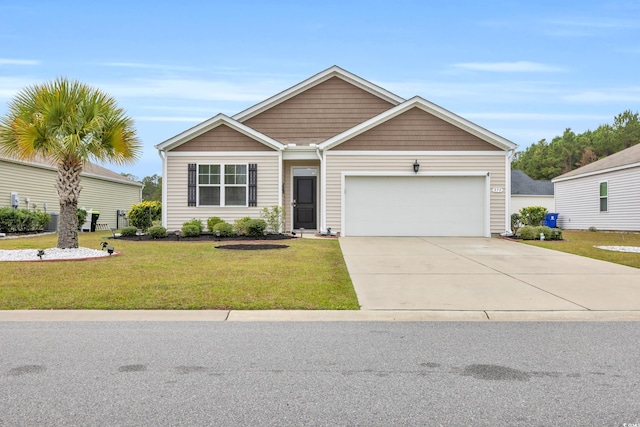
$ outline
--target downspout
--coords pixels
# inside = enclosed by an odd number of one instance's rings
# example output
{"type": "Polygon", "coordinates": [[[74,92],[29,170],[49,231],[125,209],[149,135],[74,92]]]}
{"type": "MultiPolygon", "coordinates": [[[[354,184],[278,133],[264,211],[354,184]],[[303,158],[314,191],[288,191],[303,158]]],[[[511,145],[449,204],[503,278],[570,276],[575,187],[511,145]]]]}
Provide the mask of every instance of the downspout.
{"type": "MultiPolygon", "coordinates": [[[[280,148],[278,152],[278,181],[279,185],[278,192],[278,206],[284,208],[283,203],[283,192],[284,188],[283,175],[283,148],[280,148]]],[[[284,228],[286,228],[286,221],[283,225],[284,228]]],[[[284,231],[286,230],[281,230],[284,231]]]]}
{"type": "Polygon", "coordinates": [[[158,154],[162,161],[162,195],[161,199],[162,207],[162,224],[166,229],[167,225],[167,182],[166,178],[167,174],[167,167],[166,154],[163,150],[158,150],[158,154]]]}
{"type": "Polygon", "coordinates": [[[319,159],[320,163],[320,201],[321,205],[320,214],[320,230],[326,230],[326,217],[326,198],[325,193],[326,189],[325,180],[326,179],[325,174],[326,171],[325,166],[325,158],[326,160],[324,150],[321,155],[319,145],[316,145],[316,154],[319,159]]]}
{"type": "Polygon", "coordinates": [[[515,154],[515,148],[508,151],[508,154],[505,158],[507,163],[505,169],[506,173],[505,182],[505,204],[506,208],[505,217],[506,224],[505,225],[505,229],[507,234],[513,234],[513,230],[511,228],[511,217],[510,213],[511,195],[511,162],[515,154]]]}

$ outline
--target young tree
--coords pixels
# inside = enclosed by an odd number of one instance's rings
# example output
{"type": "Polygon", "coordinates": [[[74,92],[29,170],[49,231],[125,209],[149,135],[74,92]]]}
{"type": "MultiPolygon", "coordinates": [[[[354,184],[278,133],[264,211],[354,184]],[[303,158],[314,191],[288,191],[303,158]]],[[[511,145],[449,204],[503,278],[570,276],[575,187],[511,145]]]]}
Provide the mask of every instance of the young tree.
{"type": "Polygon", "coordinates": [[[132,121],[117,104],[114,98],[81,82],[59,78],[53,81],[28,87],[19,92],[10,103],[7,115],[0,119],[0,153],[19,159],[31,159],[37,156],[42,156],[58,166],[58,175],[56,185],[60,206],[58,248],[78,248],[78,242],[76,209],[81,188],[80,175],[86,162],[96,161],[126,164],[136,160],[142,148],[134,130],[132,121]]]}

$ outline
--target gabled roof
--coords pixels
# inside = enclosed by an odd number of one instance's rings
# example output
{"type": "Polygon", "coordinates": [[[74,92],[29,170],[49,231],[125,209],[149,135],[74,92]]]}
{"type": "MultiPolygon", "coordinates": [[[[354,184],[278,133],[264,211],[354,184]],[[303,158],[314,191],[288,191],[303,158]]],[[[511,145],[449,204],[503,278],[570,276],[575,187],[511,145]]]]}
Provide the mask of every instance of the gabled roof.
{"type": "Polygon", "coordinates": [[[284,91],[233,116],[233,119],[243,122],[297,95],[333,77],[337,77],[363,90],[389,102],[394,105],[402,103],[404,99],[396,95],[337,66],[333,66],[325,70],[284,91]]]}
{"type": "Polygon", "coordinates": [[[331,148],[373,128],[415,107],[419,108],[430,114],[443,120],[495,146],[504,150],[511,150],[517,148],[516,144],[455,114],[418,96],[416,96],[390,109],[385,111],[374,117],[323,142],[318,146],[323,150],[331,148]]]}
{"type": "Polygon", "coordinates": [[[633,146],[586,165],[557,177],[552,180],[554,182],[578,178],[584,176],[592,175],[623,169],[640,166],[640,143],[633,146]]]}
{"type": "Polygon", "coordinates": [[[554,195],[554,186],[552,182],[548,180],[534,180],[521,170],[517,170],[511,169],[511,195],[534,195],[538,196],[543,195],[554,195]]]}
{"type": "Polygon", "coordinates": [[[155,148],[161,151],[168,151],[182,144],[223,124],[247,136],[276,150],[282,150],[285,146],[279,142],[223,114],[219,114],[171,138],[155,146],[155,148]]]}
{"type": "MultiPolygon", "coordinates": [[[[80,176],[85,176],[108,180],[136,186],[141,186],[144,185],[140,182],[132,180],[127,177],[103,167],[90,162],[86,162],[83,167],[83,171],[80,176]]],[[[0,161],[5,161],[18,164],[22,164],[28,166],[32,166],[45,169],[57,171],[57,166],[49,160],[42,157],[38,156],[31,160],[27,160],[17,159],[6,156],[0,155],[0,161]]]]}

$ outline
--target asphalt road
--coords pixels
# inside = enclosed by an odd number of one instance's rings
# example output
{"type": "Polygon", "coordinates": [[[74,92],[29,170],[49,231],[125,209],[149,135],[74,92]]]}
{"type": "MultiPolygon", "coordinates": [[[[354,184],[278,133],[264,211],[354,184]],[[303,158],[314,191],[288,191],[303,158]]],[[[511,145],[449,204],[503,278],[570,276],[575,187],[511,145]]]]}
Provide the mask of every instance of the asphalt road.
{"type": "Polygon", "coordinates": [[[9,322],[0,324],[0,426],[64,425],[173,426],[237,426],[336,425],[382,426],[401,425],[499,425],[627,426],[640,425],[640,332],[639,323],[477,323],[424,322],[416,323],[369,322],[275,323],[183,322],[9,322]]]}

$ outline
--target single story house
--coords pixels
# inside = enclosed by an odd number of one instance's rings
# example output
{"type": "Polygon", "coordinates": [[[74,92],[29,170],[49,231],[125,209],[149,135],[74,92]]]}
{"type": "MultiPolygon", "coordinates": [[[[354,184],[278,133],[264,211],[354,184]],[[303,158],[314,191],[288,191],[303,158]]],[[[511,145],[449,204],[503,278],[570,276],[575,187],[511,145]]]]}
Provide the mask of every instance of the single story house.
{"type": "Polygon", "coordinates": [[[204,221],[211,216],[218,216],[229,222],[246,215],[257,219],[263,207],[282,206],[286,211],[285,231],[300,229],[339,232],[344,236],[488,236],[500,234],[509,229],[510,159],[516,144],[420,97],[404,99],[337,66],[333,66],[231,117],[219,114],[157,145],[163,161],[163,224],[170,230],[179,229],[184,222],[196,217],[204,221]]]}
{"type": "Polygon", "coordinates": [[[521,170],[511,170],[511,193],[510,214],[518,213],[523,208],[533,206],[541,206],[547,209],[550,213],[555,212],[554,184],[549,180],[534,180],[521,170]]]}
{"type": "MultiPolygon", "coordinates": [[[[55,186],[57,178],[57,167],[44,159],[35,159],[31,161],[17,160],[6,157],[0,157],[0,207],[6,207],[15,206],[32,210],[39,210],[51,214],[55,217],[59,212],[59,199],[55,186]]],[[[78,207],[100,212],[98,223],[102,229],[121,227],[126,220],[124,216],[133,204],[140,202],[143,184],[131,180],[124,176],[100,166],[87,162],[81,175],[82,190],[79,199],[78,207]]],[[[53,223],[49,229],[56,230],[57,222],[53,223]]],[[[89,229],[88,223],[82,229],[89,229]]]]}
{"type": "Polygon", "coordinates": [[[555,186],[556,208],[558,215],[558,227],[566,229],[588,229],[593,226],[599,230],[611,230],[640,231],[640,144],[638,144],[594,162],[559,176],[552,180],[555,186]]]}

